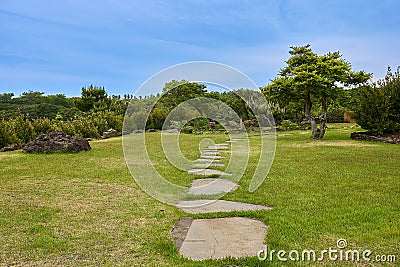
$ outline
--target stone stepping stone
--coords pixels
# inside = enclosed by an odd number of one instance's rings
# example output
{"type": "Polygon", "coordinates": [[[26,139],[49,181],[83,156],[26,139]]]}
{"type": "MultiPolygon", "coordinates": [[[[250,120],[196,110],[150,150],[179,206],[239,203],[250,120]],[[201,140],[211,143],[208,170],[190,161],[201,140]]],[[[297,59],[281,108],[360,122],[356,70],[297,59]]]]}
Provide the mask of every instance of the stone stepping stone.
{"type": "Polygon", "coordinates": [[[201,152],[201,155],[215,155],[219,154],[219,151],[205,151],[201,152]]]}
{"type": "Polygon", "coordinates": [[[177,207],[184,211],[188,213],[194,214],[198,214],[218,212],[246,211],[266,210],[270,210],[273,208],[265,206],[247,203],[237,202],[222,200],[188,200],[186,201],[181,201],[176,204],[177,207]]]}
{"type": "MultiPolygon", "coordinates": [[[[239,217],[234,217],[230,218],[202,219],[194,219],[190,225],[185,238],[178,248],[181,255],[193,260],[216,259],[220,259],[229,257],[240,258],[251,256],[256,256],[258,251],[264,248],[264,240],[266,235],[267,225],[260,221],[252,219],[239,217]]],[[[187,228],[187,223],[183,224],[185,229],[179,230],[179,222],[173,226],[172,236],[177,232],[185,232],[187,228]]]]}
{"type": "Polygon", "coordinates": [[[228,149],[228,146],[226,145],[215,145],[211,146],[208,146],[207,149],[213,150],[224,149],[228,149]]]}
{"type": "Polygon", "coordinates": [[[229,140],[225,142],[229,143],[234,143],[239,141],[236,140],[229,140]]]}
{"type": "Polygon", "coordinates": [[[205,162],[216,163],[220,163],[221,161],[217,159],[215,160],[211,160],[214,158],[200,158],[195,161],[197,162],[205,162]]]}
{"type": "Polygon", "coordinates": [[[188,171],[188,174],[203,175],[220,175],[231,176],[232,174],[224,172],[219,170],[209,169],[192,169],[188,171]]]}
{"type": "Polygon", "coordinates": [[[225,158],[227,157],[221,156],[219,156],[215,155],[217,156],[209,155],[203,155],[205,156],[201,156],[201,158],[206,159],[220,159],[225,158]]]}
{"type": "Polygon", "coordinates": [[[226,179],[209,178],[207,179],[195,179],[192,183],[189,189],[188,194],[197,195],[210,195],[230,192],[236,189],[239,185],[231,181],[226,179]]]}
{"type": "Polygon", "coordinates": [[[249,137],[245,137],[241,138],[234,138],[230,140],[238,141],[241,141],[249,139],[249,137]]]}
{"type": "Polygon", "coordinates": [[[216,167],[221,167],[225,166],[224,164],[220,163],[208,163],[210,164],[204,163],[200,163],[196,164],[193,164],[193,168],[201,168],[216,167]]]}

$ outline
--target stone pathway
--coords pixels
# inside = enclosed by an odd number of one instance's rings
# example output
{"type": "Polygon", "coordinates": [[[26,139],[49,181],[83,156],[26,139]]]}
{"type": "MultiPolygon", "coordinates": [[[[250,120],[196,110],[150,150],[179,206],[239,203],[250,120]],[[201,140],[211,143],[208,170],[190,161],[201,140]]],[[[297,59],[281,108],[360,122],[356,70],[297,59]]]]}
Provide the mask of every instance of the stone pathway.
{"type": "Polygon", "coordinates": [[[211,175],[218,175],[231,176],[232,174],[217,170],[211,169],[192,169],[188,171],[189,174],[202,175],[208,176],[211,175]]]}
{"type": "Polygon", "coordinates": [[[235,183],[229,180],[223,179],[219,179],[209,178],[207,179],[195,179],[189,189],[189,194],[202,195],[206,195],[224,193],[230,192],[234,190],[239,186],[235,183]]]}
{"type": "Polygon", "coordinates": [[[203,155],[202,158],[205,159],[222,159],[227,157],[224,156],[210,155],[203,155]]]}
{"type": "Polygon", "coordinates": [[[219,151],[205,151],[201,153],[202,157],[204,155],[215,155],[219,154],[219,151]]]}
{"type": "Polygon", "coordinates": [[[237,217],[231,218],[201,219],[193,220],[181,245],[179,252],[184,256],[193,260],[214,259],[222,259],[230,256],[236,258],[256,255],[258,251],[264,247],[263,243],[267,226],[260,221],[247,218],[237,217]]]}
{"type": "Polygon", "coordinates": [[[224,149],[228,149],[228,146],[224,144],[215,144],[215,145],[207,147],[207,149],[214,150],[224,149]]]}
{"type": "Polygon", "coordinates": [[[219,212],[245,211],[265,210],[269,210],[273,208],[260,205],[246,203],[229,201],[223,200],[189,200],[187,201],[180,201],[175,205],[187,213],[197,214],[219,212]]]}
{"type": "MultiPolygon", "coordinates": [[[[256,256],[258,251],[264,248],[264,241],[266,234],[267,227],[263,222],[252,219],[240,217],[208,219],[193,219],[189,217],[184,217],[175,224],[171,234],[174,241],[181,255],[193,260],[214,259],[219,259],[229,257],[239,258],[250,256],[256,256]]],[[[182,201],[175,203],[177,207],[188,213],[196,214],[222,212],[268,210],[273,208],[260,205],[222,200],[198,199],[182,201]]],[[[230,144],[244,139],[232,139],[223,144],[217,144],[207,147],[193,165],[193,169],[189,170],[187,173],[202,176],[208,176],[212,175],[225,176],[231,176],[232,174],[222,171],[208,168],[213,167],[222,167],[225,165],[219,160],[227,157],[219,155],[221,151],[228,149],[230,144]]],[[[233,191],[239,187],[238,184],[226,179],[220,178],[202,178],[194,180],[188,190],[188,194],[202,196],[226,193],[233,191]]]]}
{"type": "Polygon", "coordinates": [[[225,166],[224,164],[220,163],[199,163],[197,164],[193,164],[193,167],[198,168],[216,167],[221,167],[225,166]]]}
{"type": "Polygon", "coordinates": [[[214,160],[209,158],[200,158],[195,161],[200,162],[207,162],[218,163],[221,161],[218,159],[214,160]]]}

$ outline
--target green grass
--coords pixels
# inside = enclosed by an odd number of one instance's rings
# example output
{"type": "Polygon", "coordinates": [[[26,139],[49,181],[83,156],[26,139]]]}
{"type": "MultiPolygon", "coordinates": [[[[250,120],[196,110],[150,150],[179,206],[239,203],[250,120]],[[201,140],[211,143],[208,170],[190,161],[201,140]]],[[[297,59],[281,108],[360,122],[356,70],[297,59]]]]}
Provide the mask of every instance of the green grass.
{"type": "MultiPolygon", "coordinates": [[[[122,150],[121,137],[102,141],[91,141],[92,151],[75,154],[44,154],[32,155],[17,151],[0,154],[0,265],[75,266],[246,266],[272,265],[281,266],[282,262],[260,262],[256,257],[197,262],[181,258],[170,238],[170,231],[174,223],[187,214],[172,206],[161,203],[153,199],[140,190],[126,167],[122,150]]],[[[274,163],[264,184],[255,193],[248,193],[247,188],[257,163],[257,149],[260,139],[250,139],[252,151],[248,167],[237,191],[226,195],[223,199],[261,204],[275,207],[269,211],[221,213],[191,216],[197,218],[208,218],[228,216],[242,216],[259,219],[269,225],[266,241],[270,249],[280,250],[303,249],[321,250],[336,246],[337,238],[347,239],[349,249],[370,249],[376,254],[397,254],[397,263],[400,259],[400,146],[380,143],[354,141],[349,138],[350,132],[357,130],[346,125],[330,125],[324,140],[311,142],[303,131],[284,132],[292,135],[277,137],[277,148],[274,163]]],[[[173,182],[180,185],[189,185],[194,177],[169,165],[160,146],[159,133],[149,133],[147,137],[150,157],[159,171],[173,182]]],[[[187,158],[197,158],[199,142],[206,137],[213,139],[218,143],[227,140],[227,135],[181,135],[180,140],[181,149],[187,158]]],[[[316,265],[353,266],[353,263],[325,261],[321,263],[306,263],[287,262],[288,266],[298,265],[303,266],[316,265]]],[[[358,266],[380,266],[376,263],[361,262],[358,266]]]]}

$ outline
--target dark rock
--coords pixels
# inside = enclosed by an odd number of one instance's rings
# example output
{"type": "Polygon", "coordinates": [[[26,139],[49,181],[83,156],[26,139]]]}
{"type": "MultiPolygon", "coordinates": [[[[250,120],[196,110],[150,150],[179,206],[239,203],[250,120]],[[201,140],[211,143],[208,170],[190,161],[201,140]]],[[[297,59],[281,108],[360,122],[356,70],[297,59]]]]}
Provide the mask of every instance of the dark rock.
{"type": "Polygon", "coordinates": [[[17,150],[22,148],[24,146],[21,144],[12,144],[12,145],[5,147],[2,148],[1,147],[0,152],[5,152],[17,150]]]}
{"type": "Polygon", "coordinates": [[[113,129],[110,129],[105,132],[103,132],[102,137],[104,139],[105,139],[118,136],[119,135],[117,131],[113,129]]]}
{"type": "Polygon", "coordinates": [[[27,153],[40,153],[44,152],[47,153],[55,151],[59,151],[72,152],[76,153],[82,151],[87,151],[91,149],[89,142],[85,139],[79,138],[74,136],[70,136],[58,131],[54,131],[47,134],[42,134],[35,139],[35,140],[30,142],[26,144],[23,148],[27,153]]]}
{"type": "Polygon", "coordinates": [[[372,133],[368,132],[354,132],[349,136],[353,139],[358,140],[371,141],[388,143],[395,144],[400,144],[400,134],[396,135],[392,134],[393,135],[378,136],[380,135],[373,135],[372,133]]]}

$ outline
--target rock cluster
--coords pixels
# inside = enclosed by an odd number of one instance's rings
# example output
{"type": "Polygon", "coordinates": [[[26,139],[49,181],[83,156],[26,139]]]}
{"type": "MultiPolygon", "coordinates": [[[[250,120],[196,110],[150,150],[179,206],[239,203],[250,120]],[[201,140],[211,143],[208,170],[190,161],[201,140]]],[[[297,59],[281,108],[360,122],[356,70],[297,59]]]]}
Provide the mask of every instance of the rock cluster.
{"type": "Polygon", "coordinates": [[[7,146],[0,149],[0,152],[5,152],[17,150],[22,148],[23,145],[19,144],[13,144],[8,146],[7,146]]]}
{"type": "Polygon", "coordinates": [[[27,153],[39,153],[43,152],[47,153],[55,151],[60,151],[73,152],[75,153],[81,151],[87,151],[91,149],[89,142],[85,139],[79,138],[74,136],[70,136],[62,132],[54,131],[47,134],[42,134],[35,139],[35,140],[30,142],[26,144],[23,148],[27,153]]]}
{"type": "Polygon", "coordinates": [[[375,136],[368,132],[354,132],[350,134],[352,139],[368,141],[382,142],[394,144],[400,144],[400,135],[396,135],[380,136],[375,136]]]}

